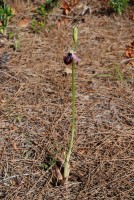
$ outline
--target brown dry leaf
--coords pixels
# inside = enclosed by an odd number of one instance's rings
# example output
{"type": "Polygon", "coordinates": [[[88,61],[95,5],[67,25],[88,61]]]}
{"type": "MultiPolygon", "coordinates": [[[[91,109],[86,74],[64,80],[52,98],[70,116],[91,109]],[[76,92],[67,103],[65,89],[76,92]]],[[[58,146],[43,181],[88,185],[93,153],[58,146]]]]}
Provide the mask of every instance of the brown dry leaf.
{"type": "Polygon", "coordinates": [[[29,25],[30,19],[25,19],[21,20],[18,24],[19,27],[21,28],[25,28],[29,25]]]}
{"type": "Polygon", "coordinates": [[[134,41],[132,41],[128,46],[128,47],[125,52],[125,56],[128,58],[134,58],[134,41]]]}
{"type": "Polygon", "coordinates": [[[128,58],[134,58],[134,50],[130,48],[128,48],[125,53],[125,56],[128,58]]]}
{"type": "Polygon", "coordinates": [[[56,171],[55,169],[57,179],[59,180],[63,180],[63,177],[58,167],[56,167],[56,171]]]}
{"type": "Polygon", "coordinates": [[[66,0],[62,0],[61,3],[60,9],[61,8],[65,9],[69,7],[69,5],[66,0]]]}
{"type": "Polygon", "coordinates": [[[60,166],[54,165],[52,168],[52,173],[53,175],[52,182],[56,187],[57,184],[62,185],[64,185],[64,181],[65,181],[63,176],[60,170],[60,166]]]}
{"type": "Polygon", "coordinates": [[[130,61],[129,63],[133,66],[134,66],[134,61],[130,61]]]}
{"type": "Polygon", "coordinates": [[[66,0],[62,0],[60,8],[63,9],[63,14],[68,15],[69,13],[72,9],[78,2],[78,0],[74,0],[70,2],[72,3],[70,3],[66,0]]]}
{"type": "Polygon", "coordinates": [[[77,4],[78,2],[78,0],[74,0],[74,4],[77,4]]]}
{"type": "Polygon", "coordinates": [[[16,142],[13,143],[13,148],[15,151],[18,150],[16,142]]]}
{"type": "Polygon", "coordinates": [[[56,166],[55,165],[53,169],[54,175],[56,178],[56,179],[61,181],[62,179],[63,181],[63,177],[61,173],[59,168],[56,166]]]}
{"type": "Polygon", "coordinates": [[[65,69],[65,73],[68,74],[72,74],[72,69],[71,69],[67,67],[65,69]]]}
{"type": "Polygon", "coordinates": [[[132,15],[128,15],[130,16],[129,19],[133,21],[134,21],[134,14],[130,14],[132,15]]]}
{"type": "Polygon", "coordinates": [[[133,41],[127,46],[130,48],[134,48],[134,41],[133,41]]]}
{"type": "Polygon", "coordinates": [[[131,43],[131,47],[134,48],[134,41],[132,42],[131,43]]]}
{"type": "Polygon", "coordinates": [[[63,14],[68,15],[71,10],[71,8],[66,1],[64,1],[61,3],[61,7],[59,8],[63,9],[63,14]]]}

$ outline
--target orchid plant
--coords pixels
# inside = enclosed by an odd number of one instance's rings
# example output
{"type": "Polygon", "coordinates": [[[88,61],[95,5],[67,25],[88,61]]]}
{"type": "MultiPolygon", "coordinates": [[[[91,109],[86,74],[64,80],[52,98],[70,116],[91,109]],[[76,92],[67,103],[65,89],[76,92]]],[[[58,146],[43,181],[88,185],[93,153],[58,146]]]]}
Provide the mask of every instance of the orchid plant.
{"type": "Polygon", "coordinates": [[[4,2],[0,3],[3,5],[0,5],[0,33],[3,33],[1,34],[6,35],[7,31],[7,29],[9,21],[13,16],[13,10],[9,7],[11,6],[7,5],[5,0],[2,1],[4,2]]]}
{"type": "Polygon", "coordinates": [[[74,138],[75,130],[75,61],[77,64],[80,60],[75,54],[77,47],[78,34],[78,30],[77,26],[74,26],[73,29],[73,34],[74,48],[74,52],[73,50],[69,50],[71,51],[67,54],[68,55],[64,57],[64,62],[66,65],[71,64],[72,64],[72,123],[71,134],[69,148],[67,153],[66,154],[64,165],[64,179],[67,180],[69,176],[70,170],[70,159],[72,151],[74,138]]]}

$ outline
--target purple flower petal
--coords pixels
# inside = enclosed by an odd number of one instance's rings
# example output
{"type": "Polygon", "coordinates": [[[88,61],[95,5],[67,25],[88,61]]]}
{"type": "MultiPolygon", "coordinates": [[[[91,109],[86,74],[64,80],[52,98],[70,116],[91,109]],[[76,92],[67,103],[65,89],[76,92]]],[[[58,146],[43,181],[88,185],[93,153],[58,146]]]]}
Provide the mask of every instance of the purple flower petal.
{"type": "Polygon", "coordinates": [[[79,62],[80,60],[73,52],[72,54],[73,59],[75,62],[79,62]]]}
{"type": "Polygon", "coordinates": [[[72,54],[73,53],[68,53],[68,55],[64,57],[64,62],[66,65],[71,64],[73,59],[72,54]]]}
{"type": "Polygon", "coordinates": [[[66,65],[71,64],[73,60],[77,63],[81,60],[73,53],[75,52],[71,52],[70,54],[70,52],[67,54],[68,55],[63,58],[64,62],[66,65]]]}

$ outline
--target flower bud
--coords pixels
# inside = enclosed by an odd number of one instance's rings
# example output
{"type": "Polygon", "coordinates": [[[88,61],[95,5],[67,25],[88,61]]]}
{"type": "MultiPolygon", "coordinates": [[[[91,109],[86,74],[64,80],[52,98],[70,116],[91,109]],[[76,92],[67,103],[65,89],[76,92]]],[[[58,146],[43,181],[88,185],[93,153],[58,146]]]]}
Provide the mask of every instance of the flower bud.
{"type": "Polygon", "coordinates": [[[75,51],[77,47],[78,33],[78,29],[76,25],[73,27],[73,37],[75,49],[75,51]]]}

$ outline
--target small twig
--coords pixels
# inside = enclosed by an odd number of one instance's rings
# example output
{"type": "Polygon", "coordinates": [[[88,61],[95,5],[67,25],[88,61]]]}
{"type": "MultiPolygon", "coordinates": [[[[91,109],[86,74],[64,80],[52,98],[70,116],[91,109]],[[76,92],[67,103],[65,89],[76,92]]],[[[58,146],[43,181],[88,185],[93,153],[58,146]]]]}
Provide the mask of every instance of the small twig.
{"type": "MultiPolygon", "coordinates": [[[[23,176],[27,176],[31,175],[27,173],[25,174],[20,175],[22,174],[19,175],[15,175],[5,178],[1,180],[0,179],[0,183],[7,181],[11,179],[23,176]]],[[[40,174],[40,172],[36,173],[34,175],[40,174]]]]}
{"type": "Polygon", "coordinates": [[[127,58],[129,59],[125,59],[120,62],[120,64],[126,63],[132,60],[134,60],[134,58],[127,58]]]}
{"type": "Polygon", "coordinates": [[[1,72],[8,76],[12,79],[14,79],[18,81],[20,79],[18,79],[14,76],[13,76],[8,73],[3,71],[1,72]]]}
{"type": "Polygon", "coordinates": [[[39,183],[46,174],[55,164],[55,163],[49,167],[42,175],[35,183],[32,187],[27,193],[26,195],[28,195],[32,193],[37,184],[38,183],[39,183]]]}
{"type": "Polygon", "coordinates": [[[63,14],[50,14],[52,13],[48,14],[52,16],[64,17],[69,19],[73,19],[75,17],[65,15],[63,14]]]}

